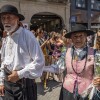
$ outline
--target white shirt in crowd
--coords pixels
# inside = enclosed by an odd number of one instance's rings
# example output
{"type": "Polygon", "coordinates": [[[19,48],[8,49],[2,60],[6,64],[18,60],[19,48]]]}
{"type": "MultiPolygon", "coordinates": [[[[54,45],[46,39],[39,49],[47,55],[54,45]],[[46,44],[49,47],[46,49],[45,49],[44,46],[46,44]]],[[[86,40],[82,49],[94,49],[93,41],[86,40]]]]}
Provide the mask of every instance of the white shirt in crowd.
{"type": "Polygon", "coordinates": [[[0,85],[2,85],[4,80],[4,65],[6,65],[7,69],[9,69],[11,71],[16,70],[18,73],[18,75],[20,79],[23,78],[27,78],[34,79],[41,76],[43,71],[44,61],[44,57],[39,44],[36,39],[32,32],[21,27],[16,31],[16,32],[11,35],[10,35],[3,39],[2,47],[1,50],[2,50],[1,57],[2,64],[1,64],[0,81],[0,85]]]}

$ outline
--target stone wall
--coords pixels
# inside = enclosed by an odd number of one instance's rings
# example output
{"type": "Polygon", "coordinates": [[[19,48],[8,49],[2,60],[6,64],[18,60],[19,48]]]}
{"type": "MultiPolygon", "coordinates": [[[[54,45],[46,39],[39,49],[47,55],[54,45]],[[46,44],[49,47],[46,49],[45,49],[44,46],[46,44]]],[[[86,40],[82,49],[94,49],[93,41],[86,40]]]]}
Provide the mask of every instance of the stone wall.
{"type": "Polygon", "coordinates": [[[60,4],[55,3],[41,2],[43,1],[39,2],[36,2],[35,0],[35,2],[31,0],[0,0],[0,7],[6,4],[11,4],[17,7],[20,13],[22,13],[25,17],[25,21],[24,19],[23,23],[27,23],[30,24],[31,17],[35,14],[39,13],[40,12],[48,12],[53,13],[57,15],[62,19],[63,23],[67,29],[69,29],[69,25],[70,11],[70,4],[65,4],[67,5],[63,4],[58,3],[60,4]]]}

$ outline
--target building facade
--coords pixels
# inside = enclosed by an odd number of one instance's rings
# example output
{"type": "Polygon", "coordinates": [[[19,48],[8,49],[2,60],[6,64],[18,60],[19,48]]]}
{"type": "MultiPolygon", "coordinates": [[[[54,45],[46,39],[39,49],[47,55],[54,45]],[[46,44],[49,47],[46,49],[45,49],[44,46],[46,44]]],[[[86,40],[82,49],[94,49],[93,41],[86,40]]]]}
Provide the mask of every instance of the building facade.
{"type": "Polygon", "coordinates": [[[39,26],[46,27],[46,25],[51,25],[52,27],[50,28],[54,27],[58,28],[60,24],[61,29],[62,28],[64,28],[64,27],[68,29],[69,29],[69,25],[70,11],[70,5],[69,0],[0,0],[0,7],[1,7],[6,4],[10,4],[16,6],[18,8],[19,12],[25,16],[25,20],[21,23],[27,24],[29,28],[30,24],[35,24],[36,22],[38,27],[39,26]],[[51,16],[51,20],[50,17],[48,20],[47,17],[50,16],[51,16]],[[45,17],[47,18],[43,18],[46,20],[42,21],[44,20],[41,18],[45,17]],[[40,24],[41,22],[41,26],[40,24]]]}
{"type": "Polygon", "coordinates": [[[70,19],[71,24],[75,23],[79,24],[80,23],[86,25],[89,29],[90,27],[93,28],[100,28],[100,0],[70,0],[71,4],[70,7],[71,5],[71,21],[70,19]]]}

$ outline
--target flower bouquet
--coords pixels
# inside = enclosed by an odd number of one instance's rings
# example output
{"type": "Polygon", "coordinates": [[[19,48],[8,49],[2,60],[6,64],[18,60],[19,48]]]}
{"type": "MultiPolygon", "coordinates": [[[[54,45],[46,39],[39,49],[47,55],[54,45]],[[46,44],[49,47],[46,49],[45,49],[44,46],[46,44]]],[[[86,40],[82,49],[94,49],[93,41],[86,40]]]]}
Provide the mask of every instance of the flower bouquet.
{"type": "Polygon", "coordinates": [[[98,51],[95,56],[95,67],[94,72],[95,70],[95,76],[100,76],[100,51],[98,51]]]}

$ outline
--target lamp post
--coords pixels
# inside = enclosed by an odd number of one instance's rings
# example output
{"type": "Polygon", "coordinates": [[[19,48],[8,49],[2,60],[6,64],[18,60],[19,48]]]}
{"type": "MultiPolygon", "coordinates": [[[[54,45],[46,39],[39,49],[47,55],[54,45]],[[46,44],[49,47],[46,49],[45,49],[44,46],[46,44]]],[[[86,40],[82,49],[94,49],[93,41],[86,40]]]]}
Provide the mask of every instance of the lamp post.
{"type": "Polygon", "coordinates": [[[75,4],[76,0],[70,0],[70,31],[72,29],[72,25],[73,26],[76,24],[77,20],[77,16],[74,14],[73,16],[73,12],[75,9],[75,4]]]}
{"type": "Polygon", "coordinates": [[[88,29],[91,29],[91,0],[87,0],[88,4],[87,2],[88,6],[87,4],[87,19],[88,25],[88,29]]]}
{"type": "Polygon", "coordinates": [[[21,13],[21,9],[20,2],[22,0],[19,0],[18,4],[19,8],[19,12],[21,13]]]}

